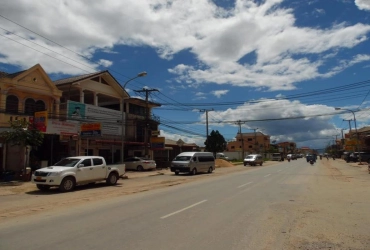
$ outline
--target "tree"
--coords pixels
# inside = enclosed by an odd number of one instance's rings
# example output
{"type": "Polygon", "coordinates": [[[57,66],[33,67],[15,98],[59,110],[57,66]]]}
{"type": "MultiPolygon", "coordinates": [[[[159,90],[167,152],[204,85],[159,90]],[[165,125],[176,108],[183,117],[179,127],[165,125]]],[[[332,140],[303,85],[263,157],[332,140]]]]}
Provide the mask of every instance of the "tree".
{"type": "Polygon", "coordinates": [[[42,132],[39,131],[33,124],[26,121],[23,121],[18,120],[14,121],[10,121],[10,130],[2,132],[0,136],[4,138],[6,143],[10,143],[11,146],[18,145],[28,146],[26,145],[34,146],[38,146],[42,144],[44,136],[42,132]]]}
{"type": "Polygon", "coordinates": [[[39,146],[43,143],[43,139],[44,137],[43,133],[36,128],[33,123],[30,123],[26,121],[17,120],[15,121],[11,121],[10,124],[10,129],[1,133],[0,132],[0,137],[4,138],[5,142],[11,146],[19,145],[24,147],[29,146],[39,146]]]}
{"type": "Polygon", "coordinates": [[[216,130],[217,131],[212,130],[212,131],[205,142],[205,150],[209,152],[212,152],[215,157],[217,152],[222,152],[226,149],[227,143],[223,136],[216,130]]]}

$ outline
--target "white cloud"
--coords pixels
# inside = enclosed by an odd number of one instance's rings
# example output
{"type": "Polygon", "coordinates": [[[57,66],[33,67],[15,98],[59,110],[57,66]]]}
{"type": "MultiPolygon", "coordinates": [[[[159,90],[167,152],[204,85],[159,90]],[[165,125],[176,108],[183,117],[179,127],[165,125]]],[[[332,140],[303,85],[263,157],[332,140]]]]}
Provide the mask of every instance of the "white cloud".
{"type": "Polygon", "coordinates": [[[217,91],[212,91],[211,93],[218,98],[219,98],[223,95],[227,94],[229,91],[230,90],[215,90],[217,91]]]}
{"type": "Polygon", "coordinates": [[[321,15],[324,15],[326,13],[324,9],[320,9],[316,8],[315,11],[317,13],[321,15]]]}
{"type": "MultiPolygon", "coordinates": [[[[227,121],[235,121],[240,120],[245,122],[242,126],[242,132],[251,132],[254,127],[265,134],[273,135],[273,139],[277,139],[281,141],[291,140],[297,142],[299,146],[303,146],[309,143],[316,148],[321,147],[330,139],[328,138],[338,133],[331,120],[335,113],[334,108],[326,105],[306,105],[298,101],[262,99],[254,103],[247,103],[234,109],[228,109],[224,111],[214,111],[210,113],[209,123],[215,130],[219,130],[221,134],[225,128],[227,121]],[[302,117],[299,119],[288,119],[293,117],[302,117]]],[[[201,122],[206,120],[205,113],[200,116],[201,122]]],[[[234,124],[235,128],[235,136],[237,129],[237,125],[234,124]]]]}
{"type": "Polygon", "coordinates": [[[370,1],[368,0],[355,0],[355,3],[360,10],[370,11],[370,1]]]}
{"type": "Polygon", "coordinates": [[[99,65],[106,67],[110,67],[113,63],[113,62],[108,60],[102,59],[99,60],[99,65]]]}
{"type": "MultiPolygon", "coordinates": [[[[0,26],[5,27],[10,31],[46,47],[42,48],[12,35],[6,35],[6,31],[0,30],[1,34],[44,52],[40,53],[4,37],[0,37],[2,46],[0,62],[28,68],[39,62],[49,73],[80,74],[97,70],[100,66],[87,60],[94,57],[98,51],[111,51],[115,45],[146,46],[154,48],[162,59],[170,60],[180,51],[187,50],[199,60],[199,65],[191,65],[179,64],[168,71],[176,76],[176,82],[196,88],[202,83],[213,82],[220,85],[229,84],[236,86],[248,86],[263,90],[289,90],[295,88],[295,83],[320,77],[328,77],[353,64],[348,64],[322,72],[330,59],[324,56],[346,49],[350,49],[367,40],[366,36],[370,31],[370,25],[358,23],[353,25],[340,24],[326,29],[303,27],[297,27],[293,9],[284,8],[280,6],[283,0],[267,0],[262,3],[244,0],[235,0],[234,8],[224,9],[207,0],[190,1],[176,0],[152,0],[130,1],[103,0],[96,3],[69,0],[57,1],[40,0],[38,1],[15,0],[2,2],[2,14],[14,21],[68,48],[68,50],[38,36],[0,17],[0,26]],[[256,62],[252,64],[242,62],[244,57],[252,53],[256,55],[256,62]],[[45,55],[57,57],[59,61],[45,55]],[[316,55],[320,60],[311,59],[316,55]],[[44,48],[54,50],[57,54],[44,48]]],[[[366,9],[368,5],[366,1],[355,0],[360,8],[366,9]]],[[[98,57],[97,61],[106,60],[98,57]]]]}

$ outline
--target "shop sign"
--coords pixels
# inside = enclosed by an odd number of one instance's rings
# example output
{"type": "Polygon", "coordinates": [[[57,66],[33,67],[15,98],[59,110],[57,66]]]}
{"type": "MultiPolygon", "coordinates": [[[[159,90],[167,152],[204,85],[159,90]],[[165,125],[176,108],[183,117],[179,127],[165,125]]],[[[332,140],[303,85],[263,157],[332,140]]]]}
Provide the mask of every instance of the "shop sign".
{"type": "Polygon", "coordinates": [[[81,134],[81,136],[100,136],[101,134],[101,123],[83,123],[80,128],[81,134]]]}
{"type": "Polygon", "coordinates": [[[161,149],[165,148],[165,137],[152,137],[150,138],[151,148],[154,149],[161,149]]]}
{"type": "Polygon", "coordinates": [[[48,113],[49,112],[45,111],[34,112],[34,121],[33,121],[35,126],[38,130],[42,132],[46,132],[47,130],[48,117],[48,113]]]}

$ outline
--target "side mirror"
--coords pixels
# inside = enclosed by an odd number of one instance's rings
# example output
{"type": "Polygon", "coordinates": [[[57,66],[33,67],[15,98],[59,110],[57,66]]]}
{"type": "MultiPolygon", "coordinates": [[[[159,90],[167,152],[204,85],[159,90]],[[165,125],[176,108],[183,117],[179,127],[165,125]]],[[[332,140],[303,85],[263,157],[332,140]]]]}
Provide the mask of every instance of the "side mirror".
{"type": "Polygon", "coordinates": [[[84,164],[80,164],[79,163],[78,168],[84,167],[84,164]]]}

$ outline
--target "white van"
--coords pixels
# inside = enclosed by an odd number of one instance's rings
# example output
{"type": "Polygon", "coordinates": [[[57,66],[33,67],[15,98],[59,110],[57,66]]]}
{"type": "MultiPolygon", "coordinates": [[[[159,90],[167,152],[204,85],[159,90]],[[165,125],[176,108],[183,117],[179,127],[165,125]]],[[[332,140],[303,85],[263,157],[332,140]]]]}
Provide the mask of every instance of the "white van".
{"type": "Polygon", "coordinates": [[[215,168],[215,159],[213,153],[207,152],[183,152],[185,153],[181,153],[175,157],[171,163],[171,172],[175,172],[176,176],[177,175],[181,172],[191,173],[193,175],[197,174],[199,172],[205,172],[212,173],[215,168]]]}
{"type": "Polygon", "coordinates": [[[281,159],[281,154],[279,153],[273,153],[272,156],[272,160],[275,161],[280,161],[281,159]]]}
{"type": "Polygon", "coordinates": [[[227,156],[226,157],[224,153],[216,153],[216,159],[223,159],[228,161],[229,159],[227,156]]]}

